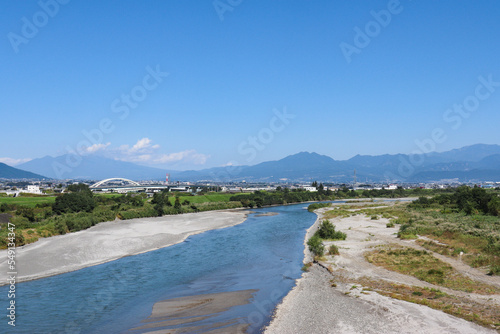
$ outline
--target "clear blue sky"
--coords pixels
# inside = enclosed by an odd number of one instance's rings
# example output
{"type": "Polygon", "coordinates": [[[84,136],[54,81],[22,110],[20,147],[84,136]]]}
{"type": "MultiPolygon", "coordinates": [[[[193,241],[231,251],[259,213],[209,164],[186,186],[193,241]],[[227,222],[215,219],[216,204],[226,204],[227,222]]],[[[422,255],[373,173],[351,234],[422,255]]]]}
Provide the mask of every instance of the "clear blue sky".
{"type": "Polygon", "coordinates": [[[61,155],[80,144],[82,154],[100,154],[114,158],[174,169],[198,169],[231,163],[250,164],[277,159],[302,151],[313,151],[341,160],[360,154],[410,153],[418,149],[415,140],[429,139],[434,128],[442,128],[447,139],[435,145],[437,152],[477,143],[500,144],[498,129],[500,122],[500,86],[480,87],[481,99],[475,98],[480,76],[500,83],[500,1],[400,1],[397,7],[393,1],[251,0],[219,0],[219,13],[212,0],[194,1],[91,1],[72,0],[55,10],[53,0],[42,0],[53,16],[47,15],[36,1],[4,1],[0,17],[0,78],[2,129],[0,160],[11,164],[48,155],[61,155]],[[105,118],[112,122],[112,128],[87,146],[82,131],[96,129],[105,118]],[[356,47],[356,27],[372,36],[367,46],[358,41],[357,53],[352,53],[348,63],[340,45],[356,47]],[[470,104],[472,111],[467,118],[445,110],[466,102],[470,104]],[[391,6],[390,22],[376,23],[371,11],[379,12],[391,6]],[[138,100],[132,109],[121,98],[133,92],[138,100]],[[147,74],[157,69],[170,73],[156,81],[147,74]],[[295,115],[284,123],[275,117],[275,111],[295,115]],[[32,24],[38,31],[29,30],[32,24]]]}

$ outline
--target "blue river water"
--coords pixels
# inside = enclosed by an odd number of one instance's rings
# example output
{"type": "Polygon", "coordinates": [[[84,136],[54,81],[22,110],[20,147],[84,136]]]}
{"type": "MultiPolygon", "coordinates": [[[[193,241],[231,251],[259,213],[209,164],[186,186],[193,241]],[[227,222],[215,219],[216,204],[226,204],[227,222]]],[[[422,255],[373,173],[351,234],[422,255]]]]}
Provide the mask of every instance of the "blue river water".
{"type": "MultiPolygon", "coordinates": [[[[315,222],[316,215],[305,210],[307,204],[293,205],[256,209],[250,214],[245,222],[236,226],[207,232],[189,237],[185,242],[169,247],[56,276],[18,284],[16,288],[16,328],[8,326],[6,315],[0,325],[0,333],[124,333],[137,326],[151,314],[152,306],[157,302],[172,298],[203,294],[251,289],[257,290],[249,304],[234,307],[206,321],[213,323],[237,318],[250,324],[249,333],[257,333],[269,322],[275,307],[294,285],[296,279],[300,277],[303,258],[303,242],[306,230],[315,222]],[[272,216],[258,216],[268,212],[279,213],[272,216]]],[[[6,299],[8,288],[4,285],[0,289],[1,301],[6,299]]]]}

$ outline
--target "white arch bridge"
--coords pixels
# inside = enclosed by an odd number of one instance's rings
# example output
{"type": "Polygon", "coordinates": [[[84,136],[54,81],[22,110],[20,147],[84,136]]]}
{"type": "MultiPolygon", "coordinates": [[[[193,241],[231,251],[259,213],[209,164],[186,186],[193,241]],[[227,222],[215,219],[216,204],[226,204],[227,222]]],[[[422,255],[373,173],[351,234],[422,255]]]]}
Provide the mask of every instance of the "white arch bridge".
{"type": "Polygon", "coordinates": [[[119,193],[138,192],[155,192],[159,191],[173,187],[172,185],[162,185],[154,184],[150,185],[142,184],[142,185],[135,181],[124,178],[110,178],[97,182],[89,187],[93,192],[115,192],[119,193]],[[108,185],[105,184],[113,181],[121,181],[127,184],[117,185],[112,184],[108,185]]]}
{"type": "Polygon", "coordinates": [[[104,180],[103,180],[96,183],[90,186],[90,188],[98,188],[105,183],[112,181],[124,181],[134,186],[140,186],[140,184],[139,183],[128,179],[122,178],[109,178],[104,180]]]}

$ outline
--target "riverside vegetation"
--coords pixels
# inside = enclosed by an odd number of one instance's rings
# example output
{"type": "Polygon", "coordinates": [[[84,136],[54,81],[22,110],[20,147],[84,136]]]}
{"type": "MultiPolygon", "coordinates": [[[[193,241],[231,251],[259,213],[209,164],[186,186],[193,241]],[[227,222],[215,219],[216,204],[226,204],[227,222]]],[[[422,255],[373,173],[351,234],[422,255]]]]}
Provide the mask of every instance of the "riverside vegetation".
{"type": "MultiPolygon", "coordinates": [[[[91,227],[100,222],[109,221],[116,219],[127,219],[214,210],[237,208],[249,208],[312,201],[323,201],[350,198],[375,197],[384,197],[389,198],[437,194],[450,194],[450,190],[438,190],[418,189],[404,190],[400,188],[393,190],[374,190],[354,191],[344,187],[337,191],[325,190],[322,184],[312,183],[319,188],[317,192],[310,192],[299,189],[291,189],[278,187],[275,192],[257,191],[253,193],[230,194],[213,192],[205,192],[195,195],[184,193],[173,193],[165,192],[155,193],[152,199],[147,199],[145,194],[128,194],[124,195],[114,194],[93,194],[86,185],[80,184],[68,186],[67,193],[55,196],[24,195],[16,198],[0,196],[0,214],[4,219],[0,222],[5,222],[5,217],[9,218],[12,223],[16,225],[16,245],[20,246],[26,244],[34,242],[41,237],[47,237],[77,231],[91,227]]],[[[3,227],[0,231],[0,248],[5,248],[7,243],[7,229],[3,227]]],[[[338,214],[349,214],[344,210],[338,210],[332,217],[338,214]]],[[[329,205],[324,203],[313,204],[318,206],[329,205]]]]}
{"type": "MultiPolygon", "coordinates": [[[[34,242],[43,237],[48,237],[86,229],[101,222],[145,217],[153,217],[168,214],[175,214],[242,207],[241,203],[229,201],[231,194],[206,193],[194,197],[184,193],[170,193],[164,192],[155,194],[152,199],[147,199],[145,194],[101,194],[97,195],[92,193],[86,184],[68,185],[68,192],[57,196],[36,196],[30,195],[22,197],[0,197],[0,215],[8,218],[16,227],[15,245],[20,246],[34,242]]],[[[6,248],[7,243],[8,230],[3,226],[0,232],[0,248],[6,248]]]]}
{"type": "Polygon", "coordinates": [[[417,235],[427,236],[430,240],[416,240],[419,244],[428,249],[447,256],[461,257],[463,261],[475,268],[488,268],[489,275],[500,275],[500,198],[497,192],[488,192],[484,189],[476,187],[472,188],[464,186],[458,188],[453,194],[444,194],[435,196],[431,198],[422,197],[408,205],[408,214],[393,221],[401,224],[398,236],[404,239],[416,239],[417,235]]]}
{"type": "Polygon", "coordinates": [[[452,192],[434,195],[433,197],[421,197],[410,203],[378,208],[376,203],[361,206],[347,205],[327,211],[323,216],[328,219],[337,217],[348,217],[352,215],[361,214],[367,215],[372,219],[385,218],[389,219],[388,228],[394,227],[396,224],[400,226],[398,234],[399,239],[418,239],[416,242],[425,248],[444,255],[462,259],[466,263],[475,268],[481,268],[487,271],[489,275],[500,275],[500,192],[498,188],[490,191],[477,187],[460,186],[452,192]],[[353,212],[352,209],[357,207],[359,210],[353,212]]]}
{"type": "MultiPolygon", "coordinates": [[[[325,252],[325,248],[323,244],[324,240],[332,241],[339,240],[346,240],[346,234],[340,231],[336,230],[334,225],[328,220],[324,220],[320,225],[318,229],[312,237],[308,240],[307,244],[309,249],[314,255],[315,259],[319,259],[323,256],[325,252]]],[[[329,255],[338,255],[339,253],[338,249],[335,245],[331,245],[329,249],[329,255]]],[[[315,208],[314,204],[311,205],[315,208]]]]}
{"type": "MultiPolygon", "coordinates": [[[[203,192],[195,195],[186,193],[174,193],[165,191],[154,194],[153,198],[148,199],[145,194],[93,194],[87,185],[82,184],[68,185],[67,192],[57,196],[48,196],[24,194],[20,197],[15,197],[0,196],[0,224],[5,224],[8,220],[16,226],[15,244],[20,246],[34,242],[43,237],[48,237],[86,229],[99,223],[107,221],[147,217],[225,209],[260,207],[275,204],[282,204],[334,199],[334,192],[322,190],[313,193],[297,189],[292,190],[282,189],[272,193],[261,191],[250,194],[241,193],[237,195],[213,192],[203,192]]],[[[8,241],[8,229],[2,226],[0,230],[0,248],[6,249],[8,241]]]]}
{"type": "MultiPolygon", "coordinates": [[[[343,204],[322,213],[322,219],[344,218],[361,214],[371,221],[382,220],[387,229],[400,228],[394,232],[400,240],[383,244],[368,249],[364,255],[368,262],[392,271],[416,278],[432,286],[412,286],[403,280],[396,284],[391,280],[351,276],[342,268],[335,270],[328,264],[332,261],[322,256],[326,247],[314,237],[310,239],[309,249],[316,255],[315,259],[332,273],[332,287],[336,287],[338,283],[363,285],[365,291],[373,291],[394,298],[428,306],[492,329],[500,330],[500,308],[497,303],[499,290],[497,278],[490,278],[486,275],[500,275],[500,242],[499,189],[488,189],[462,186],[448,193],[436,194],[431,197],[422,197],[410,203],[396,203],[392,205],[370,203],[343,204]]],[[[335,249],[329,252],[335,254],[335,249]]]]}

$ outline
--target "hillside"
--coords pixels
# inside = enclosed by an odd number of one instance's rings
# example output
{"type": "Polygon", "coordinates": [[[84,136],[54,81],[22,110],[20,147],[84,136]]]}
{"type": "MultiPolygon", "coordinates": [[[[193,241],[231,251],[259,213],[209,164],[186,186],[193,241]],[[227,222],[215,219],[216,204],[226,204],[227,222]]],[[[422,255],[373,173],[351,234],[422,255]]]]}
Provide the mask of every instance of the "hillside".
{"type": "Polygon", "coordinates": [[[0,178],[11,179],[47,179],[47,177],[37,174],[24,170],[12,167],[3,163],[0,163],[0,178]]]}

